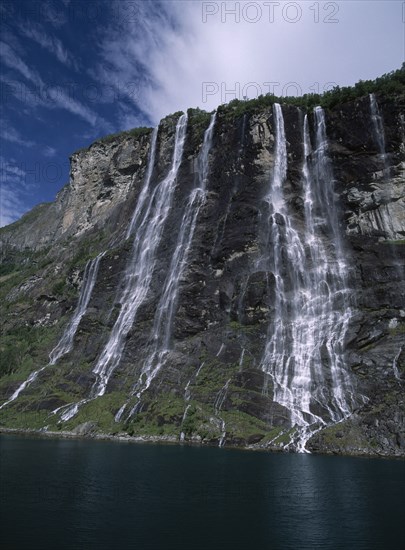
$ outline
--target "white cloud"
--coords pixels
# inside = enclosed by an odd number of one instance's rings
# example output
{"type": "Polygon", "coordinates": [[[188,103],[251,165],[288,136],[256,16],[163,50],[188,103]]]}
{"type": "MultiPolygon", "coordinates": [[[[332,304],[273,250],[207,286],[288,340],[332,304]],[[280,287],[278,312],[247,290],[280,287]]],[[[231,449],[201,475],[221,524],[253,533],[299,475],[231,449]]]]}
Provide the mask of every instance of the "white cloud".
{"type": "Polygon", "coordinates": [[[138,127],[143,126],[149,126],[150,124],[148,120],[144,116],[135,114],[133,109],[131,109],[127,104],[122,103],[118,105],[118,130],[127,130],[138,127]]]}
{"type": "MultiPolygon", "coordinates": [[[[33,106],[35,105],[50,109],[59,108],[66,110],[80,117],[92,126],[96,126],[106,132],[111,131],[111,127],[110,123],[100,116],[93,110],[74,98],[72,93],[60,86],[47,86],[37,71],[31,69],[15,51],[9,46],[3,42],[0,42],[0,56],[5,64],[11,69],[19,73],[27,80],[34,84],[34,88],[30,89],[23,83],[14,81],[10,81],[11,85],[10,90],[16,98],[33,106]]],[[[9,136],[4,138],[13,141],[9,136]]]]}
{"type": "Polygon", "coordinates": [[[28,147],[32,147],[35,143],[29,140],[24,139],[18,131],[14,128],[7,124],[5,120],[2,121],[2,126],[0,130],[0,138],[13,143],[24,146],[28,147]]]}
{"type": "Polygon", "coordinates": [[[28,210],[24,195],[26,189],[24,184],[27,173],[16,164],[6,162],[3,157],[0,157],[0,227],[7,225],[15,221],[28,210]]]}
{"type": "Polygon", "coordinates": [[[42,81],[37,72],[29,68],[27,64],[21,59],[9,45],[1,41],[0,44],[0,56],[4,64],[15,71],[19,72],[25,79],[31,81],[37,86],[42,84],[42,81]]]}
{"type": "Polygon", "coordinates": [[[22,34],[31,39],[50,52],[64,65],[78,69],[76,61],[70,53],[66,49],[58,38],[54,36],[47,35],[42,27],[38,25],[36,26],[31,24],[21,26],[20,30],[22,34]]]}
{"type": "MultiPolygon", "coordinates": [[[[102,120],[97,113],[87,107],[78,101],[77,101],[63,90],[58,88],[54,94],[50,94],[55,105],[81,117],[91,125],[95,126],[97,122],[102,120]]],[[[105,121],[102,123],[105,124],[105,121]]]]}
{"type": "Polygon", "coordinates": [[[51,158],[55,156],[57,151],[56,150],[55,148],[48,146],[46,146],[43,152],[43,154],[47,157],[51,158]]]}
{"type": "Polygon", "coordinates": [[[24,202],[20,195],[19,191],[11,186],[1,183],[0,184],[0,227],[10,224],[20,218],[29,208],[24,202]]]}
{"type": "Polygon", "coordinates": [[[247,95],[251,97],[270,91],[271,82],[275,95],[292,95],[320,90],[329,83],[352,84],[360,79],[371,78],[400,66],[403,54],[403,28],[400,3],[389,1],[369,3],[366,10],[363,2],[334,2],[329,4],[304,2],[282,3],[242,2],[153,2],[138,2],[138,17],[122,17],[119,22],[113,21],[109,32],[103,31],[102,51],[103,63],[98,66],[99,73],[115,82],[123,83],[133,80],[140,82],[140,93],[137,98],[126,96],[155,122],[168,113],[194,106],[210,109],[237,96],[242,97],[244,85],[255,83],[247,89],[247,95]],[[207,102],[203,101],[203,82],[212,83],[217,92],[207,96],[207,102]],[[203,10],[209,5],[216,13],[203,19],[203,10]],[[231,12],[236,8],[240,13],[239,23],[231,12]],[[265,4],[272,4],[275,9],[271,23],[270,7],[265,4]],[[288,83],[296,83],[296,91],[292,85],[288,91],[288,83]],[[250,22],[259,16],[257,23],[250,22]]]}

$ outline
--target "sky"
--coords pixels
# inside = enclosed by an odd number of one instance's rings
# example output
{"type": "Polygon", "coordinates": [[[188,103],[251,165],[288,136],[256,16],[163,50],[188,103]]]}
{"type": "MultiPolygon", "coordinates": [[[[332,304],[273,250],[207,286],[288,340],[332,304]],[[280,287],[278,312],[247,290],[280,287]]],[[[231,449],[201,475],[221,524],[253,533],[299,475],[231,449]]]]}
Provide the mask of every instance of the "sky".
{"type": "Polygon", "coordinates": [[[75,150],[87,146],[102,136],[139,126],[155,126],[165,115],[192,107],[210,110],[233,99],[253,98],[269,92],[281,96],[323,91],[336,85],[351,85],[359,80],[372,79],[400,67],[405,58],[405,2],[399,1],[258,1],[142,0],[7,0],[1,3],[0,64],[1,117],[0,141],[0,227],[11,223],[37,204],[54,200],[57,193],[69,180],[69,157],[75,150]]]}

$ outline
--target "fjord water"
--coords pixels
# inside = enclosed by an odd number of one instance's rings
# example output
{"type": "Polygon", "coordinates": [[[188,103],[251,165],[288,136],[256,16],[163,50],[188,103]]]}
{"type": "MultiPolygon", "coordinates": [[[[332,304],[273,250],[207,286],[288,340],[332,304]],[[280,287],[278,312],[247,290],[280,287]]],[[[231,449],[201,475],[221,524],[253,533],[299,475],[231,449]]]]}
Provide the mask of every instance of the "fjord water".
{"type": "Polygon", "coordinates": [[[212,448],[200,448],[70,440],[47,440],[0,436],[1,535],[2,547],[9,549],[79,549],[162,550],[315,549],[350,549],[363,550],[404,548],[404,462],[378,459],[315,456],[302,454],[267,454],[212,448]]]}

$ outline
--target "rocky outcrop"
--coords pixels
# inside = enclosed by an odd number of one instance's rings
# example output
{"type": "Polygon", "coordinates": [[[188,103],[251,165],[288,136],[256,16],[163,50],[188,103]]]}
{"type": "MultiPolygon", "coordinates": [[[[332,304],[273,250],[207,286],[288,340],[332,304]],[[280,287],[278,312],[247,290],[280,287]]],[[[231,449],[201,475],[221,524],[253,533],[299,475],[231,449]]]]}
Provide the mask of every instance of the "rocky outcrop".
{"type": "MultiPolygon", "coordinates": [[[[125,402],[133,403],[133,389],[139,379],[148,353],[156,308],[177,240],[185,204],[198,174],[198,157],[210,116],[201,112],[190,112],[186,142],[173,202],[159,247],[150,290],[124,343],[124,353],[104,395],[84,405],[76,415],[64,424],[52,410],[88,396],[96,377],[92,370],[106,343],[122,306],[116,296],[132,249],[132,242],[124,237],[142,188],[148,159],[150,136],[126,137],[99,143],[71,157],[71,178],[54,203],[37,208],[20,221],[0,231],[3,254],[3,282],[6,367],[0,380],[0,394],[4,402],[32,371],[45,365],[49,351],[55,346],[75,308],[86,261],[105,249],[89,306],[79,325],[72,351],[42,373],[17,399],[0,410],[0,422],[7,428],[42,428],[111,433],[179,438],[206,443],[282,449],[292,436],[289,410],[273,400],[273,382],[260,367],[269,321],[274,314],[274,277],[260,266],[262,250],[260,231],[261,203],[274,167],[275,128],[272,107],[234,118],[226,108],[220,109],[216,121],[206,199],[200,209],[188,260],[180,280],[171,345],[163,366],[142,396],[142,403],[133,416],[123,415],[116,423],[114,419],[125,402]]],[[[405,352],[405,286],[404,282],[405,196],[404,95],[377,97],[385,131],[386,157],[383,161],[373,133],[368,96],[337,106],[325,113],[344,248],[350,270],[352,312],[346,345],[346,362],[359,397],[358,407],[347,420],[318,432],[308,443],[308,448],[320,452],[399,456],[405,454],[404,410],[405,352]]],[[[288,173],[284,193],[297,228],[303,227],[302,169],[303,159],[302,135],[303,111],[291,105],[283,105],[288,158],[288,173]]],[[[170,165],[178,114],[161,121],[153,179],[156,185],[167,173],[170,165]]],[[[309,122],[312,138],[315,124],[310,113],[309,122]]]]}
{"type": "Polygon", "coordinates": [[[3,229],[0,235],[0,241],[3,247],[8,244],[15,248],[40,249],[71,238],[77,239],[92,230],[106,230],[111,234],[120,223],[125,224],[130,216],[133,203],[135,190],[139,191],[143,178],[149,143],[149,135],[144,135],[140,140],[129,136],[111,141],[94,143],[89,149],[85,149],[73,154],[70,159],[70,181],[58,194],[54,203],[40,205],[26,215],[17,223],[3,229]]]}

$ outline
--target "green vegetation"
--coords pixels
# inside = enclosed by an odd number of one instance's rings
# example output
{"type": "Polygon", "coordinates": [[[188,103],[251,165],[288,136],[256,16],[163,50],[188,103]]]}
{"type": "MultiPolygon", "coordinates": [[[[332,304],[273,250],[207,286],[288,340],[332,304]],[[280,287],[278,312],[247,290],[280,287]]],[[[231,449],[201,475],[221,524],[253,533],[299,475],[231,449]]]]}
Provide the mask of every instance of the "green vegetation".
{"type": "Polygon", "coordinates": [[[62,424],[62,429],[71,430],[75,427],[88,421],[96,424],[97,431],[100,431],[104,433],[111,433],[117,431],[117,426],[114,420],[114,414],[126,399],[126,395],[119,392],[111,392],[88,402],[80,408],[78,414],[69,421],[62,424]]]}
{"type": "Polygon", "coordinates": [[[394,335],[398,335],[405,334],[405,323],[401,323],[401,322],[394,328],[389,328],[389,333],[394,336],[394,335]]]}
{"type": "Polygon", "coordinates": [[[18,408],[14,406],[5,407],[1,412],[0,425],[8,428],[17,429],[28,429],[41,430],[48,423],[49,415],[48,417],[49,411],[43,410],[34,410],[29,408],[33,406],[30,403],[25,409],[20,403],[18,408]]]}
{"type": "Polygon", "coordinates": [[[211,113],[205,111],[198,108],[191,108],[187,110],[188,115],[188,119],[191,126],[195,129],[201,129],[205,131],[210,123],[211,113]]]}
{"type": "Polygon", "coordinates": [[[22,225],[33,223],[52,203],[41,203],[33,208],[22,216],[21,218],[11,224],[5,226],[0,229],[0,235],[3,233],[7,233],[11,227],[14,229],[22,225]]]}
{"type": "Polygon", "coordinates": [[[387,95],[403,94],[405,91],[405,62],[400,69],[386,74],[373,80],[359,81],[354,86],[348,87],[342,87],[336,86],[333,89],[322,94],[307,94],[297,97],[292,96],[284,97],[279,97],[272,94],[260,95],[258,98],[247,101],[243,101],[236,99],[225,105],[219,107],[218,112],[227,119],[231,120],[246,114],[250,115],[259,112],[265,108],[271,106],[275,103],[280,103],[286,105],[291,105],[310,110],[319,105],[325,108],[332,108],[337,105],[348,102],[371,93],[379,93],[387,95]]]}
{"type": "Polygon", "coordinates": [[[69,264],[69,269],[80,268],[84,267],[87,262],[97,256],[102,250],[106,248],[108,236],[106,231],[101,230],[94,234],[94,233],[82,238],[75,243],[76,252],[69,264]]]}
{"type": "Polygon", "coordinates": [[[400,246],[405,245],[405,239],[400,239],[398,240],[388,240],[382,241],[383,244],[387,244],[391,245],[400,246]]]}
{"type": "Polygon", "coordinates": [[[129,422],[123,423],[123,429],[130,435],[179,435],[180,426],[184,411],[184,401],[182,398],[168,394],[162,394],[153,398],[153,401],[147,403],[147,410],[134,415],[129,422]]]}
{"type": "Polygon", "coordinates": [[[245,334],[255,334],[261,328],[260,325],[256,324],[249,325],[243,324],[237,321],[230,321],[229,324],[230,329],[237,332],[241,332],[245,334]]]}
{"type": "Polygon", "coordinates": [[[0,301],[1,305],[0,314],[3,322],[5,319],[5,313],[10,309],[21,309],[24,305],[28,306],[32,304],[30,298],[26,296],[24,291],[18,291],[19,287],[31,277],[38,275],[39,271],[49,264],[51,260],[46,255],[46,251],[36,252],[29,251],[28,253],[17,253],[4,260],[1,265],[4,266],[4,270],[7,274],[0,277],[0,301]],[[10,296],[12,290],[15,296],[10,296]]]}
{"type": "Polygon", "coordinates": [[[371,445],[370,441],[365,436],[360,427],[357,426],[352,423],[345,421],[325,428],[320,433],[315,436],[316,440],[322,441],[324,447],[333,451],[337,451],[339,449],[345,449],[345,451],[354,451],[360,448],[363,449],[372,451],[369,447],[374,447],[375,443],[371,445]]]}
{"type": "MultiPolygon", "coordinates": [[[[26,275],[36,274],[40,268],[41,269],[52,262],[52,259],[48,257],[49,248],[43,249],[39,251],[27,250],[23,251],[9,247],[4,246],[1,254],[0,273],[0,277],[14,273],[20,270],[25,272],[26,275]]],[[[0,278],[0,283],[4,282],[0,278]]]]}
{"type": "Polygon", "coordinates": [[[29,326],[19,326],[12,329],[3,334],[0,343],[0,351],[2,359],[0,363],[0,377],[16,373],[17,379],[23,379],[31,371],[36,367],[42,366],[48,362],[48,352],[55,339],[56,327],[37,327],[29,326]]]}
{"type": "Polygon", "coordinates": [[[166,116],[162,121],[165,122],[165,121],[170,123],[174,120],[176,120],[185,113],[181,112],[183,111],[177,111],[166,116]]]}
{"type": "Polygon", "coordinates": [[[92,146],[96,144],[106,144],[110,143],[114,141],[121,140],[125,139],[129,137],[136,139],[140,139],[142,137],[152,132],[152,128],[148,127],[137,127],[132,129],[107,135],[102,137],[98,139],[87,147],[81,148],[73,152],[73,155],[86,151],[92,146]]]}
{"type": "Polygon", "coordinates": [[[225,421],[227,434],[230,436],[247,440],[251,436],[259,433],[263,434],[268,433],[268,426],[262,421],[244,412],[237,410],[226,411],[225,410],[220,413],[221,418],[225,421]]]}
{"type": "Polygon", "coordinates": [[[51,291],[52,295],[56,296],[60,296],[63,295],[66,285],[66,279],[59,279],[58,281],[53,284],[51,291]]]}
{"type": "Polygon", "coordinates": [[[190,132],[189,133],[189,143],[193,150],[197,150],[201,145],[203,141],[203,137],[205,132],[208,127],[210,122],[211,115],[212,114],[198,108],[191,109],[191,108],[187,110],[188,116],[188,120],[190,132]]]}

